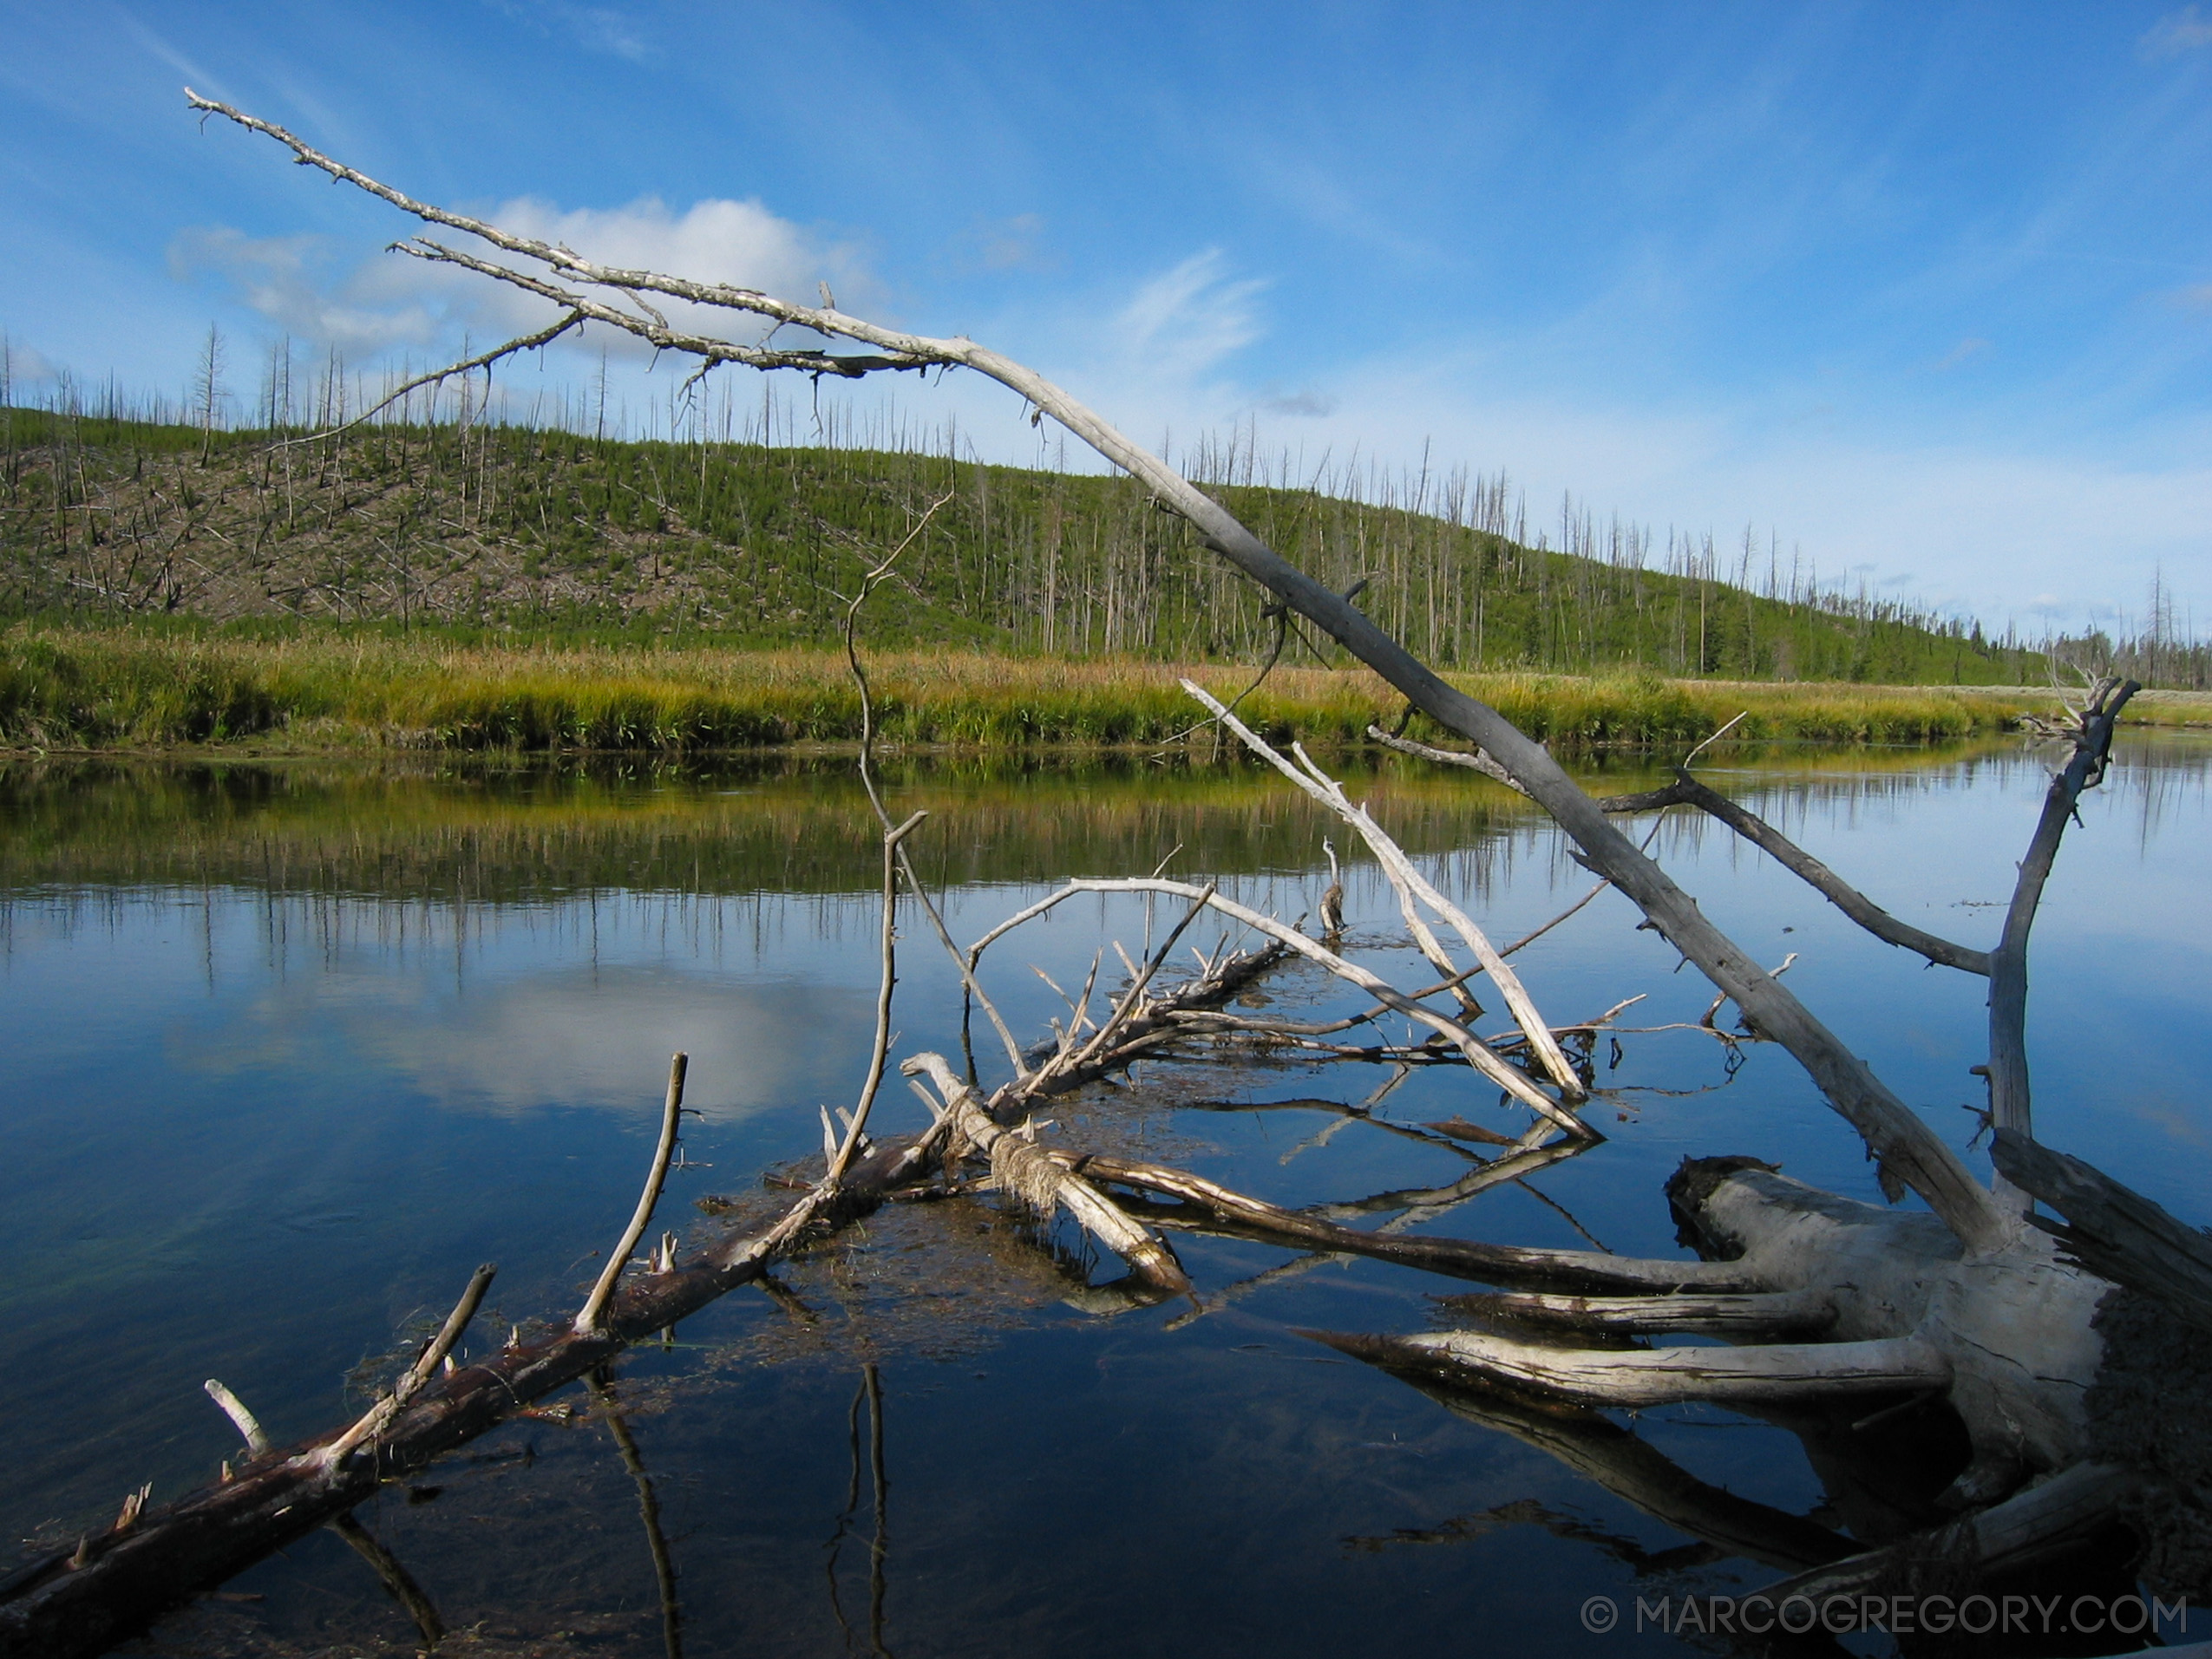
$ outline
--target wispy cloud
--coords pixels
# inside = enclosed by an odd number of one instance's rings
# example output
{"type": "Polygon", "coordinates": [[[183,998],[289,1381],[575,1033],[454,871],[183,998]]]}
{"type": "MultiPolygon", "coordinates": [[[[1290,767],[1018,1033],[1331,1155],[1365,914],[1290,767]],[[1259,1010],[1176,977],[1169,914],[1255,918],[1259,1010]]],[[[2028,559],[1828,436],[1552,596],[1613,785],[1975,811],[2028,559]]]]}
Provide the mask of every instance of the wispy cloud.
{"type": "Polygon", "coordinates": [[[4,331],[0,331],[0,357],[4,357],[5,377],[12,385],[49,381],[56,377],[56,369],[42,353],[4,331]]]}
{"type": "Polygon", "coordinates": [[[588,50],[637,62],[653,56],[638,19],[617,8],[571,3],[566,0],[493,0],[496,9],[507,16],[530,23],[546,32],[562,32],[588,50]]]}
{"type": "Polygon", "coordinates": [[[1939,360],[1934,366],[1940,372],[1954,369],[1986,353],[1991,349],[1992,342],[1982,337],[1968,337],[1961,340],[1939,360]]]}
{"type": "Polygon", "coordinates": [[[1254,300],[1267,284],[1261,279],[1231,279],[1224,274],[1226,261],[1218,249],[1195,255],[1142,284],[1114,320],[1114,338],[1122,351],[1174,376],[1198,376],[1261,336],[1262,330],[1254,300]]]}
{"type": "Polygon", "coordinates": [[[2212,45],[2212,21],[2201,16],[2198,6],[2193,3],[2164,16],[2139,39],[2138,50],[2148,62],[2165,59],[2212,45]]]}

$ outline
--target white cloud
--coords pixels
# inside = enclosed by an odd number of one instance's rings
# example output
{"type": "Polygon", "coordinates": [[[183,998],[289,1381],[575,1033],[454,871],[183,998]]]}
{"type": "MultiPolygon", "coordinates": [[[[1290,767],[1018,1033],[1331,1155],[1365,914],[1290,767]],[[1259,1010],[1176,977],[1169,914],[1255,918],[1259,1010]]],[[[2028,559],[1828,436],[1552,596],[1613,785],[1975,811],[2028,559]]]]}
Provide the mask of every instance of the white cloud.
{"type": "Polygon", "coordinates": [[[378,295],[355,273],[333,274],[333,251],[326,239],[308,235],[252,238],[230,227],[187,229],[172,240],[168,252],[171,274],[183,280],[206,272],[232,287],[245,304],[291,336],[356,354],[429,344],[445,322],[448,307],[399,294],[378,295]]]}
{"type": "MultiPolygon", "coordinates": [[[[228,284],[251,308],[298,337],[358,353],[453,348],[465,330],[482,346],[489,336],[530,332],[558,315],[551,303],[472,272],[385,251],[349,265],[328,240],[307,236],[255,238],[220,226],[186,231],[171,244],[171,271],[181,278],[206,272],[228,284]]],[[[856,251],[779,217],[756,200],[706,199],[678,212],[651,196],[614,209],[566,209],[534,198],[511,199],[483,216],[507,231],[563,246],[603,265],[661,271],[811,301],[818,280],[830,280],[850,306],[868,304],[877,288],[856,251]]],[[[679,330],[749,343],[766,333],[766,323],[742,314],[673,301],[658,306],[679,330]]],[[[446,237],[467,251],[506,258],[470,238],[446,237]]],[[[613,347],[619,356],[644,357],[650,349],[633,341],[613,347]]]]}

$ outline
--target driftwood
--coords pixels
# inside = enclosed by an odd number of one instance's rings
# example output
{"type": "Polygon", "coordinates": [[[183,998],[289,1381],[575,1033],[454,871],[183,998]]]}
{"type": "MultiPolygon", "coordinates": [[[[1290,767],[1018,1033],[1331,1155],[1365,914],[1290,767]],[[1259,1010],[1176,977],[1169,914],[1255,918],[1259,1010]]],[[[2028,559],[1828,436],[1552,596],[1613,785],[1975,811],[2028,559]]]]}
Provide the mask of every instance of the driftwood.
{"type": "Polygon", "coordinates": [[[0,1603],[0,1655],[56,1656],[97,1653],[189,1595],[210,1587],[362,1503],[388,1480],[402,1478],[503,1421],[515,1410],[605,1364],[629,1344],[661,1331],[737,1286],[754,1281],[776,1259],[875,1209],[889,1189],[926,1172],[941,1151],[943,1130],[934,1128],[919,1139],[885,1146],[856,1164],[841,1184],[809,1188],[771,1228],[715,1246],[669,1273],[630,1278],[609,1298],[598,1327],[514,1344],[429,1381],[372,1439],[342,1458],[330,1452],[356,1425],[249,1460],[228,1480],[141,1513],[132,1527],[88,1541],[74,1556],[60,1553],[16,1577],[0,1603]]]}
{"type": "MultiPolygon", "coordinates": [[[[2033,919],[2062,839],[2082,793],[2102,781],[2118,714],[2139,687],[2135,681],[2105,677],[2094,682],[2084,705],[2076,712],[2072,755],[2051,781],[2035,832],[2021,865],[1998,946],[1990,953],[1990,1053],[1988,1067],[1990,1120],[1993,1127],[2027,1135],[2032,1131],[2025,1044],[2028,943],[2033,919]]],[[[2013,1206],[2024,1212],[2026,1205],[2012,1193],[2013,1206]]]]}
{"type": "Polygon", "coordinates": [[[1465,911],[1437,891],[1363,808],[1351,802],[1339,784],[1315,765],[1301,747],[1293,745],[1296,767],[1196,683],[1184,678],[1181,689],[1202,704],[1247,748],[1313,799],[1334,812],[1359,834],[1377,857],[1398,896],[1406,926],[1425,957],[1456,984],[1460,971],[1419,913],[1424,905],[1456,931],[1509,1006],[1523,1035],[1568,1102],[1583,1099],[1582,1082],[1516,974],[1465,911]]]}
{"type": "Polygon", "coordinates": [[[1605,1253],[1494,1244],[1425,1235],[1404,1236],[1358,1230],[1252,1199],[1186,1171],[1109,1156],[1070,1154],[1069,1166],[1101,1183],[1154,1192],[1178,1201],[1183,1210],[1138,1212],[1165,1225],[1195,1227],[1301,1248],[1363,1256],[1463,1278],[1499,1284],[1522,1284],[1594,1293],[1757,1290],[1763,1283],[1735,1263],[1639,1259],[1605,1253]]]}
{"type": "MultiPolygon", "coordinates": [[[[1669,1187],[1677,1209],[1737,1277],[1738,1288],[1764,1295],[1821,1298],[1830,1310],[1824,1342],[1649,1350],[1562,1349],[1554,1343],[1457,1332],[1405,1337],[1383,1354],[1407,1362],[1417,1355],[1489,1387],[1548,1388],[1582,1405],[1636,1407],[1698,1398],[1738,1404],[1812,1404],[1842,1394],[1936,1392],[1951,1401],[1973,1440],[1975,1462],[1961,1491],[2009,1491],[2030,1473],[2060,1469],[2082,1457],[2087,1434],[2083,1400],[2102,1353],[2090,1316],[2109,1287],[2032,1240],[1999,1257],[1971,1256],[1929,1216],[1879,1209],[1813,1189],[1748,1159],[1687,1162],[1669,1187]]],[[[1670,1299],[1691,1322],[1672,1326],[1663,1308],[1634,1323],[1642,1330],[1712,1331],[1718,1318],[1711,1298],[1670,1299]]],[[[1610,1304],[1585,1328],[1620,1329],[1620,1310],[1610,1304]]],[[[1743,1323],[1754,1329],[1773,1303],[1743,1307],[1743,1323]]],[[[1561,1323],[1554,1307],[1542,1323],[1561,1323]]]]}
{"type": "Polygon", "coordinates": [[[1063,1206],[1092,1237],[1123,1257],[1136,1277],[1167,1295],[1188,1292],[1189,1282],[1170,1249],[1146,1231],[1076,1172],[1057,1162],[1030,1136],[997,1123],[983,1101],[939,1055],[923,1054],[906,1061],[901,1068],[910,1075],[926,1075],[938,1090],[939,1102],[930,1102],[960,1142],[989,1158],[994,1184],[1037,1215],[1047,1217],[1063,1206]]]}
{"type": "MultiPolygon", "coordinates": [[[[132,1506],[125,1525],[14,1573],[0,1590],[0,1656],[95,1654],[175,1604],[353,1509],[386,1482],[407,1477],[556,1389],[599,1371],[627,1346],[664,1330],[739,1285],[758,1282],[775,1262],[821,1242],[909,1185],[937,1177],[962,1136],[967,1151],[1005,1149],[996,1162],[1037,1176],[1113,1249],[1124,1250],[1152,1297],[1189,1288],[1172,1253],[1090,1187],[978,1109],[973,1094],[934,1055],[921,1068],[951,1092],[952,1104],[923,1134],[870,1145],[860,1132],[864,1109],[825,1150],[824,1172],[766,1230],[723,1240],[678,1264],[664,1243],[645,1273],[622,1273],[648,1225],[671,1158],[687,1068],[681,1055],[672,1061],[661,1132],[640,1202],[579,1315],[553,1336],[526,1342],[517,1336],[494,1355],[441,1371],[489,1283],[490,1268],[480,1269],[457,1308],[396,1388],[356,1422],[288,1447],[272,1450],[248,1408],[217,1381],[207,1390],[239,1427],[252,1455],[215,1485],[160,1506],[132,1506]],[[841,1175],[832,1171],[847,1147],[854,1154],[841,1175]]],[[[1222,952],[1197,979],[1148,996],[1123,996],[1122,1024],[1083,1066],[1090,1076],[1149,1051],[1166,1010],[1187,1010],[1235,995],[1283,954],[1222,952]]],[[[1037,1068],[1001,1091],[1000,1108],[1021,1111],[1056,1082],[1049,1068],[1037,1068]]],[[[417,1623],[435,1610],[395,1587],[417,1623]]],[[[357,1551],[367,1534],[345,1534],[357,1551]]]]}
{"type": "MultiPolygon", "coordinates": [[[[967,1150],[989,1154],[996,1185],[1037,1208],[1066,1206],[1158,1291],[1188,1283],[1142,1220],[1243,1234],[1311,1253],[1358,1253],[1517,1289],[1463,1309],[1489,1328],[1404,1336],[1333,1334],[1325,1340],[1440,1386],[1538,1444],[1537,1414],[1566,1412],[1579,1429],[1552,1437],[1560,1455],[1719,1545],[1842,1585],[1887,1572],[1836,1536],[1777,1525],[1788,1546],[1760,1551],[1757,1516],[1659,1471],[1588,1416],[1594,1408],[1713,1398],[1770,1415],[1889,1401],[1853,1424],[1867,1429],[1940,1398],[1966,1427],[1973,1458],[1944,1496],[1965,1532],[1896,1548],[1954,1548],[1981,1563],[2025,1559],[2095,1531],[2116,1513],[2129,1484],[2089,1456],[2084,1402],[2104,1355],[2091,1316],[2116,1277],[2149,1287],[2163,1260],[2189,1263],[2168,1296],[2198,1317],[2212,1257],[2170,1218],[2079,1166],[2039,1159],[2030,1141],[2023,1035],[2028,929],[2076,799],[2103,775],[2113,723],[2133,684],[2100,681],[2075,719],[2073,758],[2052,784],[1997,949],[1981,954],[1901,924],[1787,839],[1682,772],[1669,789],[1602,802],[1583,794],[1543,748],[1423,666],[1352,604],[1285,562],[1216,502],[1039,375],[970,341],[928,339],[729,285],[611,267],[402,194],[239,110],[189,95],[193,106],[277,139],[299,160],[428,222],[477,237],[514,265],[417,238],[401,251],[477,272],[560,307],[555,324],[410,384],[482,368],[592,321],[701,360],[841,376],[960,366],[998,381],[1142,481],[1220,554],[1382,676],[1414,709],[1476,746],[1483,769],[1535,800],[1561,825],[1600,884],[1617,886],[1740,1013],[1744,1029],[1790,1052],[1876,1160],[1885,1190],[1918,1193],[1928,1213],[1888,1211],[1816,1192],[1747,1158],[1685,1163],[1668,1193],[1708,1259],[1643,1263],[1593,1251],[1537,1251],[1346,1227],[1322,1215],[1286,1212],[1176,1171],[1044,1146],[1022,1121],[1050,1094],[1192,1037],[1189,1011],[1148,991],[1162,957],[1138,967],[1103,1022],[1090,1023],[1089,986],[1050,1049],[1024,1056],[999,1021],[1016,1077],[987,1098],[934,1055],[905,1062],[935,1084],[937,1123],[919,1140],[869,1148],[863,1120],[887,1057],[880,1040],[868,1090],[840,1136],[826,1123],[825,1174],[768,1231],[636,1278],[566,1332],[434,1378],[412,1376],[352,1428],[249,1460],[232,1480],[158,1510],[130,1503],[115,1531],[20,1576],[0,1597],[0,1648],[29,1653],[90,1652],[173,1599],[346,1510],[375,1488],[684,1315],[967,1150]],[[2023,1192],[1985,1185],[1930,1127],[1609,820],[1677,804],[1705,809],[1770,852],[1875,936],[1991,980],[1991,1103],[2002,1171],[2070,1215],[2066,1255],[2025,1218],[2023,1192]],[[740,345],[670,328],[646,295],[746,314],[867,350],[740,345]],[[1746,1338],[1725,1348],[1622,1349],[1621,1342],[1676,1332],[1746,1338]],[[1515,1323],[1589,1333],[1580,1349],[1514,1332],[1515,1323]],[[1153,1195],[1115,1203],[1102,1186],[1153,1195]]],[[[1442,986],[1409,995],[1295,928],[1205,888],[1155,877],[1073,882],[956,955],[972,994],[983,950],[1008,930],[1080,892],[1166,894],[1252,931],[1420,1025],[1534,1114],[1529,1131],[1471,1185],[1597,1140],[1574,1110],[1587,1086],[1550,1028],[1475,928],[1299,749],[1272,762],[1369,839],[1442,986]],[[1532,1073],[1472,1030],[1475,1010],[1423,909],[1458,931],[1508,1000],[1532,1073]],[[1423,1000],[1446,990],[1461,997],[1456,1018],[1423,1000]]],[[[877,1029],[888,1030],[892,884],[887,872],[884,983],[877,1029]]],[[[906,865],[886,813],[887,867],[906,865]]]]}

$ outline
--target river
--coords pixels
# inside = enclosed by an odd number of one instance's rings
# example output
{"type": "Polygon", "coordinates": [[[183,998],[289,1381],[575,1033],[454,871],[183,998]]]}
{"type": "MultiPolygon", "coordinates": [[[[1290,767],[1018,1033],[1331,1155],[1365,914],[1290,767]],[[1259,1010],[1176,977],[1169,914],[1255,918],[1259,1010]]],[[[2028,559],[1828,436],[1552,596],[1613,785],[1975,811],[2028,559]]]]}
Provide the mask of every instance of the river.
{"type": "MultiPolygon", "coordinates": [[[[210,1479],[238,1438],[200,1388],[219,1376],[285,1441],[356,1414],[483,1260],[501,1267],[477,1340],[573,1310],[636,1199],[671,1050],[688,1051],[692,1106],[662,1224],[707,1234],[703,1197],[762,1205],[761,1173],[820,1152],[819,1106],[850,1103],[866,1063],[877,970],[876,830],[846,761],[763,758],[678,767],[44,762],[0,768],[0,1314],[11,1335],[0,1524],[20,1555],[74,1541],[147,1481],[157,1502],[210,1479]]],[[[899,1206],[620,1362],[611,1408],[576,1388],[361,1511],[469,1653],[973,1654],[1672,1649],[1678,1637],[1584,1630],[1588,1597],[1739,1591],[1774,1575],[1691,1541],[1537,1448],[1298,1334],[1422,1329],[1454,1283],[1375,1263],[1306,1263],[1262,1244],[1178,1235],[1201,1302],[1101,1313],[1076,1235],[1038,1240],[980,1198],[899,1206]]],[[[2035,937],[2030,1029],[2039,1133],[2202,1225],[2212,1116],[2212,740],[2130,734],[2065,847],[2035,937]]],[[[1314,911],[1326,878],[1318,810],[1273,774],[1228,765],[918,759],[888,764],[893,813],[931,812],[912,848],[962,941],[1074,875],[1177,873],[1292,918],[1314,911]]],[[[1146,1154],[1290,1206],[1450,1183],[1495,1147],[1411,1128],[1461,1117],[1517,1133],[1523,1121],[1456,1068],[1383,1069],[1278,1058],[1263,1066],[1163,1060],[1070,1103],[1049,1138],[1146,1154]]],[[[1598,1045],[1598,1148],[1423,1225],[1482,1240],[1680,1255],[1661,1185],[1684,1155],[1751,1153],[1838,1192],[1878,1199],[1857,1140],[1780,1051],[1679,1029],[1598,1045]]],[[[2011,741],[1943,751],[1737,749],[1700,768],[1908,922],[1979,945],[1993,942],[2052,753],[2011,741]]],[[[1673,813],[1652,849],[1720,924],[1788,982],[1974,1166],[1984,985],[1879,944],[1718,825],[1673,813]]],[[[1346,761],[1353,792],[1501,943],[1539,927],[1592,885],[1545,819],[1490,783],[1410,763],[1346,761]]],[[[412,1653],[416,1627],[339,1537],[320,1532],[160,1626],[143,1651],[412,1653]]],[[[1695,1022],[1711,992],[1609,892],[1517,957],[1535,1000],[1559,1022],[1640,996],[1622,1027],[1695,1022]]],[[[1708,1483],[1801,1515],[1824,1501],[1799,1439],[1770,1423],[1691,1406],[1642,1414],[1635,1431],[1708,1483]]],[[[1149,924],[1139,900],[1085,898],[995,948],[988,980],[1016,1031],[1042,1036],[1111,938],[1139,949],[1149,924]]],[[[959,983],[911,910],[903,926],[894,1055],[961,1049],[959,983]]],[[[1397,984],[1428,983],[1372,864],[1346,869],[1351,946],[1397,984]]],[[[1255,993],[1276,1010],[1349,1009],[1338,989],[1300,967],[1255,993]]],[[[895,1086],[880,1107],[886,1130],[919,1127],[922,1107],[895,1086]]],[[[1589,780],[1607,791],[1646,787],[1660,774],[1618,761],[1589,780]]]]}

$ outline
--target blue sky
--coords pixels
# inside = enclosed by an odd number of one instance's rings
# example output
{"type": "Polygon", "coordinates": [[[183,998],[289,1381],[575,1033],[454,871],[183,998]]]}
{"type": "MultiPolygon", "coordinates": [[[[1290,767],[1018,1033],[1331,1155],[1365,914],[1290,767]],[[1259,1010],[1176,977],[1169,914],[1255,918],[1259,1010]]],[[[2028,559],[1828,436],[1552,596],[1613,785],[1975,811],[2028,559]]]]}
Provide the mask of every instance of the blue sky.
{"type": "MultiPolygon", "coordinates": [[[[255,353],[280,332],[363,366],[432,357],[526,316],[505,300],[377,251],[409,226],[388,208],[286,165],[267,140],[198,124],[180,86],[238,102],[414,193],[560,232],[583,251],[812,293],[827,278],[845,309],[930,333],[965,333],[1028,361],[1149,442],[1250,424],[1268,452],[1509,474],[1546,526],[1568,490],[1598,513],[1738,540],[1747,524],[1834,576],[2030,630],[2142,612],[2155,569],[2212,633],[2212,4],[1024,5],[298,4],[33,5],[6,0],[0,78],[12,110],[0,140],[0,312],[22,378],[56,370],[178,393],[211,320],[231,339],[232,387],[250,393],[255,353]]],[[[953,419],[981,454],[1021,461],[1039,449],[1014,400],[984,386],[901,382],[905,419],[953,419]]],[[[596,347],[507,376],[524,393],[592,374],[596,347]]],[[[618,362],[640,407],[671,377],[618,362]]]]}

